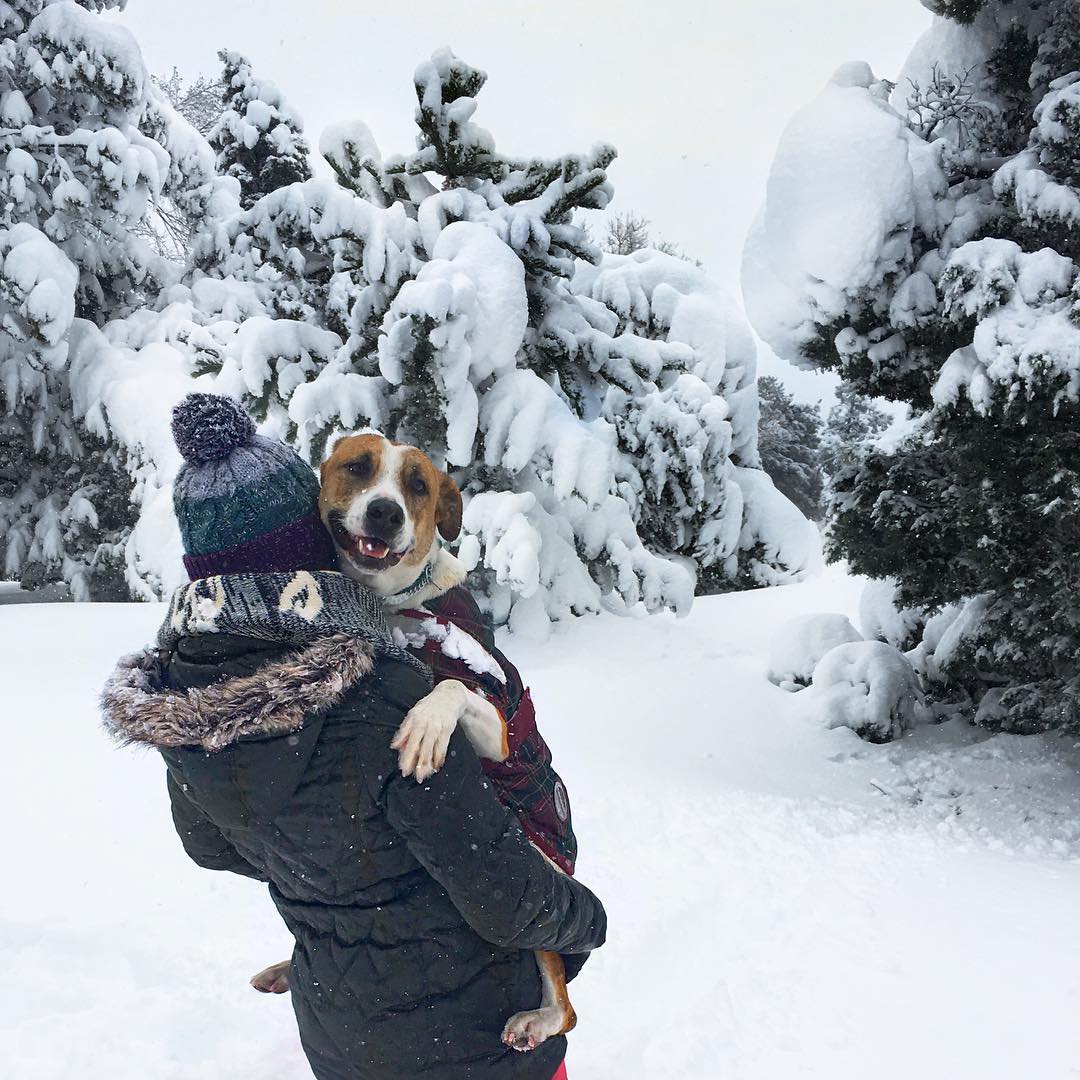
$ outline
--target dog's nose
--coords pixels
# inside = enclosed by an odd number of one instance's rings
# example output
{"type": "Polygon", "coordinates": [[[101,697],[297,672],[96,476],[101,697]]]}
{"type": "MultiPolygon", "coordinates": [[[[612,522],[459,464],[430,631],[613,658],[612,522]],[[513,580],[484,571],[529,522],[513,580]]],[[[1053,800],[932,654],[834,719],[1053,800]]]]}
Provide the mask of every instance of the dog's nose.
{"type": "Polygon", "coordinates": [[[372,501],[366,512],[367,523],[385,532],[392,532],[400,529],[404,521],[404,510],[396,501],[386,498],[380,498],[372,501]]]}

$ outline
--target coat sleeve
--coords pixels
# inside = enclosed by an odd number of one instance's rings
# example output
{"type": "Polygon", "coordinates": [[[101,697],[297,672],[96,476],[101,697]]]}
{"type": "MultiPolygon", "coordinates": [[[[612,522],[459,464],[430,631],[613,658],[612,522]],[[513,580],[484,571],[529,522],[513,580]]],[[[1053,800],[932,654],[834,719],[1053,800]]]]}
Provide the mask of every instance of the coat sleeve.
{"type": "Polygon", "coordinates": [[[458,911],[479,936],[500,948],[585,953],[605,943],[607,914],[597,897],[581,883],[556,871],[529,843],[515,816],[499,802],[471,746],[459,730],[452,736],[445,766],[424,784],[402,777],[396,768],[396,756],[389,754],[382,766],[389,777],[383,795],[389,824],[402,836],[414,857],[446,890],[458,911]]]}
{"type": "Polygon", "coordinates": [[[170,798],[173,822],[186,853],[197,864],[208,869],[228,871],[259,880],[267,880],[240,855],[218,828],[195,804],[185,793],[170,769],[167,773],[167,785],[170,798]]]}

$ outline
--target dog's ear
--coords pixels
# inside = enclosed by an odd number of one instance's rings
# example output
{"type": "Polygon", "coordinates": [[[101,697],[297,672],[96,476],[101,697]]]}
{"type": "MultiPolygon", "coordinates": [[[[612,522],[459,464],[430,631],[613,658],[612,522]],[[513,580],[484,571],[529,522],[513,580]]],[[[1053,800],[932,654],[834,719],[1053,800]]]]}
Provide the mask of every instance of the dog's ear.
{"type": "Polygon", "coordinates": [[[436,508],[436,525],[439,533],[446,541],[456,540],[461,531],[463,506],[461,494],[457,484],[448,474],[440,471],[438,496],[436,508]]]}

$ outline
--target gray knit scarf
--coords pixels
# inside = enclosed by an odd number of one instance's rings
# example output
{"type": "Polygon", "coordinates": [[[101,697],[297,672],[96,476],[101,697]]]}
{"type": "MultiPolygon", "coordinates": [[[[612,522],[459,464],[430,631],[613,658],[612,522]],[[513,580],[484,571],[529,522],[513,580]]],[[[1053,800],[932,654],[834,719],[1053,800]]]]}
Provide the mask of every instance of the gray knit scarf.
{"type": "Polygon", "coordinates": [[[430,670],[394,639],[378,599],[369,589],[341,573],[325,571],[299,571],[295,572],[230,574],[200,579],[176,590],[156,640],[160,649],[171,651],[184,636],[211,634],[231,634],[273,642],[304,644],[319,638],[342,634],[368,642],[378,655],[408,663],[430,679],[430,670]]]}

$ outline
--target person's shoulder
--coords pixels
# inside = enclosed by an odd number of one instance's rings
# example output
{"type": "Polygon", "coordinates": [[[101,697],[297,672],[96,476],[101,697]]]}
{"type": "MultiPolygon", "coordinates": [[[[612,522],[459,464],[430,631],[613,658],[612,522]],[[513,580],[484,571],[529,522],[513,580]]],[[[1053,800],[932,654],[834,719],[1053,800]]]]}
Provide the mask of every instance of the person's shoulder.
{"type": "Polygon", "coordinates": [[[397,727],[407,712],[422,698],[430,692],[430,684],[416,667],[402,660],[388,657],[379,657],[372,670],[349,689],[334,711],[335,718],[344,721],[362,721],[367,725],[397,727]]]}

